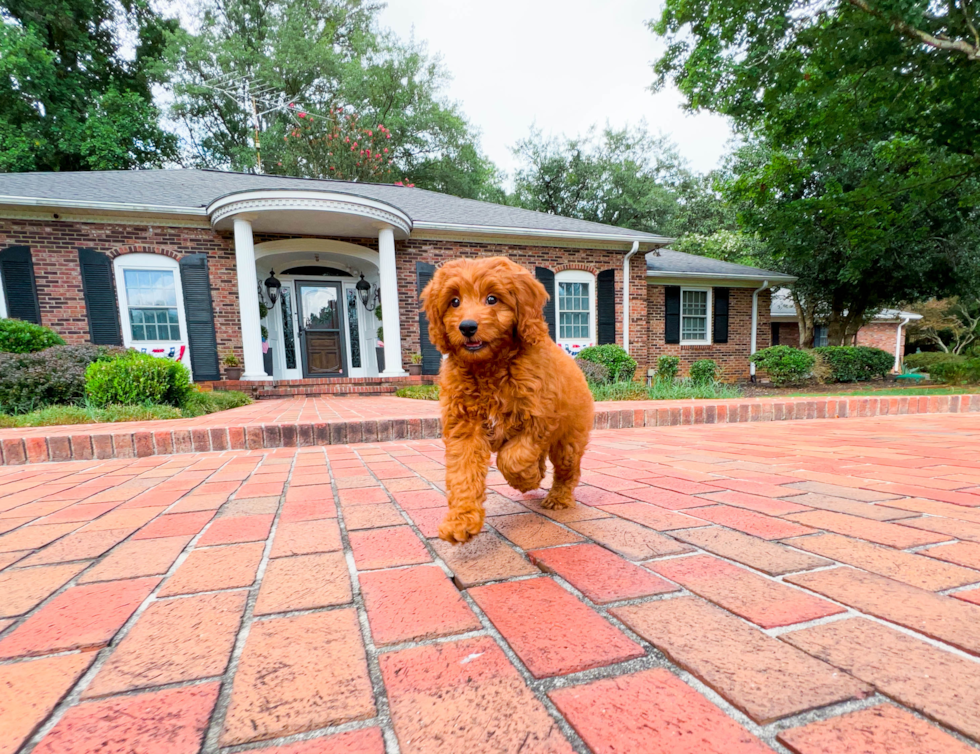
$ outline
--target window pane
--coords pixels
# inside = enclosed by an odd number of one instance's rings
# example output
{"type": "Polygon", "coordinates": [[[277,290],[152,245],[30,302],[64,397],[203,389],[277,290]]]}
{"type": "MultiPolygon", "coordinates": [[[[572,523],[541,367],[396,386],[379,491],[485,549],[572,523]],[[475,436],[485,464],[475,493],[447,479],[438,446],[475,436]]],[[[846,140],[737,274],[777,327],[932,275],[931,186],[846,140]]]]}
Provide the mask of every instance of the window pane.
{"type": "Polygon", "coordinates": [[[128,302],[130,306],[176,306],[175,278],[172,271],[123,270],[128,302]]]}
{"type": "Polygon", "coordinates": [[[170,340],[180,340],[180,334],[179,325],[170,325],[170,340]]]}
{"type": "Polygon", "coordinates": [[[146,340],[158,340],[157,333],[157,329],[155,325],[146,324],[145,328],[146,334],[146,340]]]}
{"type": "Polygon", "coordinates": [[[707,340],[707,317],[692,317],[684,316],[682,319],[682,332],[681,334],[682,340],[707,340]]]}
{"type": "Polygon", "coordinates": [[[180,333],[178,313],[176,308],[147,308],[129,308],[132,337],[133,341],[155,341],[180,340],[180,333]]]}
{"type": "Polygon", "coordinates": [[[589,295],[590,284],[583,282],[560,282],[558,287],[559,333],[559,339],[573,339],[577,338],[588,339],[590,335],[590,327],[591,307],[589,295]]]}
{"type": "Polygon", "coordinates": [[[132,325],[132,336],[134,341],[141,341],[146,339],[145,334],[144,327],[141,325],[132,325]]]}
{"type": "Polygon", "coordinates": [[[682,314],[690,316],[706,316],[707,312],[707,291],[688,290],[684,290],[682,301],[682,314]]]}

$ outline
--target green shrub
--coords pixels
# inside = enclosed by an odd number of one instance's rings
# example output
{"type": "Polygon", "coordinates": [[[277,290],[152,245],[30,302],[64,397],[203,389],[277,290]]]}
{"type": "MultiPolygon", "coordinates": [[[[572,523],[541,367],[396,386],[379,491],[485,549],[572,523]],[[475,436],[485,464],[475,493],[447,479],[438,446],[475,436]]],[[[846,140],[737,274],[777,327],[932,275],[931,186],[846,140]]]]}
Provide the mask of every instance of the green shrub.
{"type": "Polygon", "coordinates": [[[0,319],[0,353],[27,353],[41,351],[51,347],[65,344],[64,340],[49,328],[24,321],[13,319],[0,319]]]}
{"type": "Polygon", "coordinates": [[[831,370],[831,382],[848,382],[867,381],[877,377],[881,378],[890,372],[894,364],[894,357],[883,350],[864,346],[829,346],[812,349],[824,360],[831,370]]]}
{"type": "Polygon", "coordinates": [[[812,353],[788,346],[778,345],[758,351],[750,357],[750,361],[765,372],[772,383],[779,386],[783,385],[798,384],[808,379],[815,364],[815,358],[812,353]]]}
{"type": "Polygon", "coordinates": [[[676,380],[678,374],[680,361],[679,357],[668,355],[662,355],[657,358],[656,379],[671,384],[676,380]]]}
{"type": "Polygon", "coordinates": [[[631,382],[637,367],[637,362],[620,346],[613,344],[585,347],[577,355],[577,359],[601,364],[608,369],[610,379],[615,382],[631,382]]]}
{"type": "Polygon", "coordinates": [[[694,362],[690,368],[690,377],[691,381],[694,385],[701,386],[713,384],[716,380],[717,366],[716,361],[709,359],[703,359],[694,362]]]}
{"type": "Polygon", "coordinates": [[[217,390],[209,392],[191,391],[181,406],[183,417],[194,417],[217,412],[251,404],[253,399],[241,391],[232,391],[217,390]]]}
{"type": "Polygon", "coordinates": [[[185,403],[192,390],[187,369],[177,361],[131,351],[124,357],[108,361],[101,361],[90,364],[86,371],[86,394],[94,405],[102,407],[112,404],[165,404],[178,407],[185,403]]]}
{"type": "Polygon", "coordinates": [[[83,403],[85,397],[86,369],[94,362],[117,358],[127,353],[123,348],[83,344],[79,345],[62,345],[31,353],[0,353],[0,410],[14,414],[24,413],[55,404],[83,403]]]}
{"type": "Polygon", "coordinates": [[[951,363],[961,363],[966,361],[966,357],[960,355],[938,351],[939,352],[922,352],[910,354],[904,358],[904,364],[911,369],[916,369],[928,373],[935,364],[950,362],[951,363]]]}
{"type": "Polygon", "coordinates": [[[980,384],[980,358],[973,358],[960,361],[947,361],[934,364],[929,370],[930,376],[945,383],[957,385],[964,384],[980,384]]]}
{"type": "Polygon", "coordinates": [[[577,365],[583,373],[589,383],[594,383],[603,384],[609,382],[609,370],[605,365],[591,361],[576,358],[575,361],[577,365]]]}
{"type": "Polygon", "coordinates": [[[394,393],[398,397],[427,400],[439,400],[439,389],[438,385],[416,385],[400,388],[394,393]]]}

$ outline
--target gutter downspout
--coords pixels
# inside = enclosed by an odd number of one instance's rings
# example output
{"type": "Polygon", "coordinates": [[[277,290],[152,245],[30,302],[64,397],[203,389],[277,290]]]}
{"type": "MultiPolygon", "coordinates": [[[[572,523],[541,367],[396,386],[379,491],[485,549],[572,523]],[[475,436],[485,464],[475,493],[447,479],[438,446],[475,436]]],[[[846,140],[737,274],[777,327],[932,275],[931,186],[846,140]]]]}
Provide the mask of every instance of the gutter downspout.
{"type": "Polygon", "coordinates": [[[639,241],[634,241],[631,249],[624,259],[623,268],[623,312],[624,316],[623,327],[623,340],[624,350],[628,353],[630,352],[629,337],[630,303],[630,260],[639,250],[639,241]]]}
{"type": "Polygon", "coordinates": [[[897,330],[896,341],[895,358],[893,370],[896,373],[900,372],[902,359],[901,356],[903,348],[902,336],[903,328],[911,321],[911,317],[903,317],[902,321],[899,324],[897,330]]]}
{"type": "MultiPolygon", "coordinates": [[[[757,334],[758,312],[758,294],[769,287],[769,282],[767,278],[759,288],[753,291],[752,298],[751,326],[750,347],[750,356],[755,354],[757,350],[757,334]]],[[[754,363],[750,363],[750,369],[751,381],[755,383],[756,375],[756,368],[754,363]]]]}

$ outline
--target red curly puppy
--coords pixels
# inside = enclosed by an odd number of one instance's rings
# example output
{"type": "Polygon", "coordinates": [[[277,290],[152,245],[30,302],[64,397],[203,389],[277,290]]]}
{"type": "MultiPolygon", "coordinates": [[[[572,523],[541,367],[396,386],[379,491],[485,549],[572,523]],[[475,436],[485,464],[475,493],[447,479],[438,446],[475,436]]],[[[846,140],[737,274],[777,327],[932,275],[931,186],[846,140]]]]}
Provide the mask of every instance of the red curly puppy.
{"type": "Polygon", "coordinates": [[[440,374],[440,401],[447,460],[446,477],[449,511],[438,532],[441,538],[454,544],[466,542],[478,533],[483,526],[486,479],[491,453],[497,452],[496,465],[511,486],[524,492],[537,489],[545,474],[547,457],[554,465],[554,482],[542,505],[552,509],[573,507],[573,491],[580,478],[580,463],[593,421],[593,402],[585,378],[572,359],[549,336],[542,309],[549,296],[543,286],[524,268],[502,256],[475,260],[454,260],[440,267],[421,295],[429,325],[429,339],[445,355],[440,374]]]}

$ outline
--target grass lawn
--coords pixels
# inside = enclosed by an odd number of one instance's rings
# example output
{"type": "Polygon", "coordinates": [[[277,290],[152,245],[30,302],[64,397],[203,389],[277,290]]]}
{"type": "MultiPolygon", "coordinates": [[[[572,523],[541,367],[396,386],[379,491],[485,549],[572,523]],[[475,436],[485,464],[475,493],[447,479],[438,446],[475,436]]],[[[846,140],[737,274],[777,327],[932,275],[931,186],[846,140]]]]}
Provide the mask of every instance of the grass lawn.
{"type": "Polygon", "coordinates": [[[794,392],[788,393],[785,397],[863,397],[886,396],[922,396],[971,394],[980,392],[980,386],[945,386],[871,389],[863,389],[843,391],[839,393],[829,392],[816,393],[794,392]]]}
{"type": "MultiPolygon", "coordinates": [[[[700,386],[696,386],[685,380],[671,385],[658,383],[651,387],[635,382],[624,382],[609,384],[589,384],[595,401],[648,400],[713,399],[728,399],[741,397],[741,390],[736,386],[719,383],[700,386]]],[[[439,400],[439,387],[436,385],[402,387],[394,393],[398,397],[428,400],[439,400]]]]}
{"type": "Polygon", "coordinates": [[[195,417],[250,404],[252,400],[246,394],[235,391],[194,392],[181,408],[167,405],[111,405],[104,408],[76,405],[54,405],[32,412],[13,415],[0,413],[0,428],[35,427],[80,424],[159,420],[195,417]]]}

